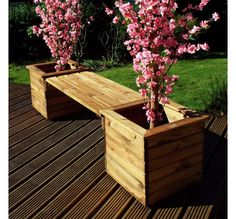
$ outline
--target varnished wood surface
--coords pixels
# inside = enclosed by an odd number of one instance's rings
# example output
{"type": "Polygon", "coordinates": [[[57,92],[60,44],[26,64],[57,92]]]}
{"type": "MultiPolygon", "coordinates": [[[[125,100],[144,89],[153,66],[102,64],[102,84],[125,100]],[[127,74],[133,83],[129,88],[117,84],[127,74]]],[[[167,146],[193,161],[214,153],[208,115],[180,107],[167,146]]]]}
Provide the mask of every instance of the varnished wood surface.
{"type": "Polygon", "coordinates": [[[227,204],[226,206],[227,196],[226,192],[227,184],[227,120],[226,116],[218,117],[214,116],[209,119],[205,126],[206,136],[204,150],[204,175],[201,183],[191,188],[160,201],[152,208],[144,207],[109,176],[105,173],[104,148],[104,138],[100,119],[86,109],[76,116],[53,121],[46,120],[32,108],[31,103],[29,86],[14,84],[10,84],[9,89],[9,218],[23,219],[28,218],[50,219],[59,218],[109,218],[146,218],[177,219],[226,218],[227,204]]]}
{"type": "Polygon", "coordinates": [[[84,71],[84,72],[47,78],[46,81],[47,82],[77,102],[86,107],[93,112],[100,116],[100,110],[113,108],[121,104],[123,104],[138,100],[142,102],[142,99],[139,94],[139,93],[119,84],[112,81],[92,72],[88,72],[84,71]]]}

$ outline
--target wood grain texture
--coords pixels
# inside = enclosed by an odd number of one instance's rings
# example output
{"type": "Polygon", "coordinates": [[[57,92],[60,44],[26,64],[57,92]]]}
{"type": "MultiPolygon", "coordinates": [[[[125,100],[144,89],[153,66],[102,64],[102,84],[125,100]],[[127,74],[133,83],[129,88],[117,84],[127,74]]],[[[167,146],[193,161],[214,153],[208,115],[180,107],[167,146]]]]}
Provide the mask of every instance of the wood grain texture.
{"type": "MultiPolygon", "coordinates": [[[[9,165],[10,169],[9,182],[9,218],[29,218],[46,219],[63,218],[67,213],[68,218],[106,218],[142,218],[175,219],[204,218],[227,219],[227,116],[212,116],[205,125],[204,156],[204,170],[202,183],[190,186],[195,177],[189,178],[190,184],[183,185],[182,190],[175,194],[175,186],[171,185],[162,188],[151,198],[161,198],[153,207],[146,207],[123,188],[105,172],[105,157],[103,136],[100,120],[86,109],[81,114],[75,115],[66,121],[61,120],[55,121],[46,120],[32,108],[31,104],[18,108],[11,108],[20,104],[21,100],[29,98],[30,87],[16,84],[10,84],[9,107],[9,125],[11,132],[9,147],[9,165]]],[[[152,183],[166,176],[171,177],[175,171],[179,172],[199,163],[201,156],[196,155],[164,166],[158,170],[159,177],[152,179],[152,183]]],[[[168,156],[175,149],[165,150],[163,146],[160,154],[156,153],[154,157],[168,156]]],[[[197,134],[191,137],[197,144],[197,134]]]]}
{"type": "MultiPolygon", "coordinates": [[[[132,113],[136,106],[132,104],[129,107],[127,103],[125,108],[120,108],[116,110],[103,110],[101,112],[105,118],[104,126],[106,147],[106,164],[107,172],[142,203],[145,206],[152,206],[158,201],[176,192],[186,188],[193,183],[199,182],[201,178],[203,164],[204,124],[207,118],[206,116],[191,118],[184,118],[183,114],[179,116],[180,113],[176,111],[175,107],[169,108],[166,113],[171,112],[171,117],[176,114],[177,116],[169,123],[148,130],[136,124],[132,113]]],[[[137,106],[140,107],[140,102],[137,106]]],[[[177,103],[175,106],[179,106],[177,103]]]]}
{"type": "Polygon", "coordinates": [[[69,69],[59,72],[51,73],[49,72],[53,70],[54,62],[50,62],[46,64],[45,63],[27,66],[30,72],[31,96],[32,104],[35,109],[39,112],[46,118],[51,120],[67,115],[78,113],[84,108],[75,101],[58,90],[46,82],[44,78],[53,77],[57,76],[66,72],[69,73],[79,72],[75,69],[69,69]]]}

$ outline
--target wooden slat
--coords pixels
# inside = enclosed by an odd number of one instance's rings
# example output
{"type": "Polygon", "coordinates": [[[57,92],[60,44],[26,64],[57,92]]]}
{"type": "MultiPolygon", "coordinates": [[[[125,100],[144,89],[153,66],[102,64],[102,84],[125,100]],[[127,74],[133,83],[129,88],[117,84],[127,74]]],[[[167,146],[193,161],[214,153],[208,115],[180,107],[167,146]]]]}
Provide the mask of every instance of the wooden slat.
{"type": "Polygon", "coordinates": [[[67,219],[74,218],[91,218],[94,214],[111,194],[116,190],[118,186],[116,182],[110,177],[106,175],[103,179],[96,184],[88,193],[88,196],[83,197],[77,204],[62,217],[64,219],[69,218],[67,219]]]}
{"type": "Polygon", "coordinates": [[[11,119],[10,123],[9,124],[9,128],[10,128],[30,118],[34,116],[40,114],[35,110],[32,109],[26,112],[22,113],[22,116],[19,116],[15,118],[11,119]]]}
{"type": "Polygon", "coordinates": [[[202,132],[201,132],[183,138],[177,139],[178,140],[168,142],[162,145],[162,146],[151,148],[148,150],[147,151],[147,158],[148,160],[152,160],[160,157],[165,156],[169,154],[177,152],[177,151],[190,146],[204,141],[204,137],[202,132]]]}
{"type": "Polygon", "coordinates": [[[104,162],[104,158],[100,158],[94,165],[87,169],[86,173],[85,173],[80,176],[72,183],[61,193],[56,197],[46,206],[37,214],[33,218],[38,219],[61,218],[68,210],[85,196],[86,196],[89,191],[105,176],[104,162]]]}
{"type": "Polygon", "coordinates": [[[28,100],[30,99],[26,99],[26,100],[20,102],[10,107],[9,111],[10,113],[19,109],[23,107],[31,104],[32,103],[28,100]]]}
{"type": "Polygon", "coordinates": [[[20,102],[28,100],[30,103],[30,93],[25,93],[27,94],[22,95],[17,98],[13,99],[14,100],[9,101],[9,107],[11,110],[11,107],[20,103],[20,102]]]}
{"type": "MultiPolygon", "coordinates": [[[[141,99],[140,94],[137,92],[129,88],[119,84],[109,79],[103,77],[97,74],[90,72],[83,72],[81,75],[85,76],[82,78],[84,79],[90,83],[95,84],[93,83],[97,84],[102,91],[103,89],[106,93],[112,90],[116,93],[122,98],[121,94],[125,94],[123,98],[129,100],[137,100],[141,99]]],[[[81,76],[78,74],[74,75],[77,76],[81,76]]]]}
{"type": "Polygon", "coordinates": [[[24,108],[19,109],[16,111],[9,113],[9,120],[13,119],[17,117],[21,116],[21,114],[22,114],[31,110],[32,110],[32,106],[31,105],[27,105],[27,106],[22,107],[24,108]]]}
{"type": "Polygon", "coordinates": [[[109,127],[115,127],[115,129],[127,138],[131,140],[140,147],[141,150],[143,150],[143,146],[144,142],[143,141],[143,137],[147,130],[134,123],[130,121],[126,118],[111,110],[103,110],[102,113],[105,117],[106,118],[105,121],[109,127]]]}
{"type": "Polygon", "coordinates": [[[201,153],[194,155],[178,161],[179,162],[170,163],[170,164],[158,169],[158,170],[155,169],[153,174],[151,170],[149,173],[149,182],[157,181],[162,178],[168,176],[172,174],[179,173],[177,172],[182,171],[185,169],[196,165],[202,163],[203,159],[203,154],[201,153]]]}
{"type": "Polygon", "coordinates": [[[61,76],[59,77],[64,79],[64,80],[69,82],[71,86],[76,87],[74,88],[78,89],[78,92],[82,92],[98,101],[103,103],[103,102],[109,106],[116,105],[120,103],[118,99],[112,96],[110,96],[110,93],[103,93],[98,89],[99,85],[97,83],[96,88],[96,89],[89,84],[84,82],[82,84],[83,78],[79,77],[76,77],[72,75],[67,75],[69,76],[61,76]]]}
{"type": "Polygon", "coordinates": [[[183,191],[187,188],[194,184],[199,183],[199,175],[195,175],[197,176],[190,177],[190,178],[175,184],[168,186],[167,187],[162,189],[158,192],[153,193],[153,194],[148,197],[149,199],[149,203],[152,203],[156,200],[160,200],[167,197],[172,195],[182,190],[183,191]]]}
{"type": "Polygon", "coordinates": [[[43,120],[43,117],[42,117],[37,114],[36,115],[24,120],[24,121],[21,122],[14,126],[9,129],[9,135],[10,137],[13,136],[18,133],[27,128],[33,124],[35,124],[43,120]]]}
{"type": "Polygon", "coordinates": [[[160,157],[157,159],[149,161],[147,168],[149,171],[157,169],[165,166],[169,164],[173,164],[173,163],[181,161],[182,159],[186,159],[190,157],[198,154],[203,152],[203,143],[201,142],[196,144],[195,144],[177,151],[174,153],[169,154],[166,156],[160,157]]]}
{"type": "Polygon", "coordinates": [[[99,111],[105,109],[109,109],[121,104],[139,100],[141,99],[139,93],[123,86],[103,77],[98,75],[91,72],[83,72],[81,73],[77,73],[69,75],[65,75],[57,77],[54,77],[46,79],[47,82],[75,100],[97,114],[100,115],[99,111]]]}
{"type": "MultiPolygon", "coordinates": [[[[16,182],[17,183],[19,184],[22,180],[22,182],[34,173],[31,169],[30,167],[35,165],[39,168],[38,169],[45,167],[45,164],[46,166],[48,162],[48,158],[50,158],[50,156],[48,157],[43,155],[38,157],[30,163],[29,163],[25,166],[24,166],[16,172],[10,175],[9,179],[11,180],[10,189],[15,187],[17,186],[16,182]],[[19,177],[20,175],[20,179],[19,177]]],[[[41,147],[42,149],[41,150],[42,152],[46,151],[47,156],[48,155],[52,155],[56,153],[56,149],[54,148],[53,148],[50,150],[48,150],[48,146],[50,149],[50,144],[45,148],[44,146],[47,141],[49,142],[52,140],[53,144],[54,142],[56,143],[59,142],[60,140],[61,139],[57,137],[57,135],[54,135],[53,138],[47,140],[43,142],[42,142],[34,147],[33,147],[31,151],[37,153],[37,152],[41,147]],[[55,142],[55,139],[58,139],[57,142],[55,142]]],[[[25,158],[26,162],[28,159],[30,162],[31,158],[30,155],[31,153],[27,151],[20,157],[25,158]]],[[[92,140],[97,140],[96,138],[99,138],[100,135],[95,136],[97,137],[92,140]]],[[[23,161],[19,162],[20,161],[18,161],[22,166],[23,161]]],[[[84,134],[82,131],[81,136],[85,135],[84,134]]],[[[96,134],[100,133],[97,130],[96,134]]],[[[58,134],[59,137],[61,133],[56,133],[58,134]]],[[[85,128],[86,132],[87,131],[89,130],[85,128]]],[[[14,167],[14,162],[12,162],[12,163],[14,167]]],[[[60,144],[57,146],[61,146],[60,144]]]]}
{"type": "Polygon", "coordinates": [[[195,118],[191,118],[183,120],[180,120],[173,123],[165,124],[161,126],[146,131],[145,138],[149,147],[160,145],[159,146],[167,142],[174,141],[185,136],[193,135],[194,134],[200,132],[198,131],[204,128],[204,124],[203,121],[207,118],[205,117],[197,117],[195,118]],[[188,127],[187,130],[189,131],[186,131],[186,127],[188,127]]]}
{"type": "MultiPolygon", "coordinates": [[[[192,199],[188,206],[185,214],[183,217],[184,219],[195,218],[193,219],[204,218],[209,218],[210,215],[220,192],[221,185],[225,185],[225,181],[227,172],[227,139],[221,137],[220,147],[216,148],[216,153],[214,153],[214,157],[211,161],[210,165],[206,172],[202,183],[199,190],[196,194],[192,199]]],[[[216,130],[221,131],[217,127],[219,122],[214,122],[212,125],[211,130],[216,130]],[[214,124],[217,125],[215,128],[214,124]]],[[[225,121],[225,118],[216,118],[222,121],[225,121]]]]}
{"type": "Polygon", "coordinates": [[[107,154],[106,155],[106,159],[110,161],[108,162],[106,162],[106,169],[108,174],[110,175],[121,184],[124,188],[128,189],[128,190],[131,194],[135,194],[135,198],[136,196],[138,200],[143,203],[145,202],[145,189],[143,183],[141,182],[131,174],[125,169],[118,164],[114,159],[107,154]]]}
{"type": "MultiPolygon", "coordinates": [[[[100,124],[94,122],[90,123],[86,126],[87,121],[83,121],[79,123],[77,122],[72,123],[65,127],[61,127],[59,131],[45,139],[41,141],[33,147],[32,147],[23,153],[19,155],[13,159],[11,159],[11,162],[9,166],[10,173],[15,170],[16,163],[18,167],[18,168],[26,164],[31,160],[35,159],[37,157],[36,161],[38,161],[36,165],[37,165],[39,169],[41,165],[45,165],[47,160],[43,159],[40,163],[39,160],[40,160],[38,154],[43,154],[44,155],[40,155],[40,157],[46,157],[48,158],[55,156],[55,146],[56,148],[61,145],[59,144],[62,140],[63,144],[65,142],[64,138],[70,135],[72,135],[73,137],[74,132],[78,131],[79,130],[80,135],[77,135],[78,139],[80,139],[80,136],[86,136],[87,133],[90,128],[93,131],[100,127],[100,124]],[[48,145],[45,149],[44,145],[46,144],[48,145]],[[45,154],[42,153],[46,153],[46,156],[45,155],[45,154]],[[82,130],[79,129],[82,128],[82,130]],[[52,154],[49,153],[51,152],[52,154]]],[[[26,166],[22,169],[31,169],[26,166]]],[[[25,174],[21,174],[19,175],[23,175],[25,174]]],[[[33,164],[28,164],[31,165],[33,164]]]]}
{"type": "MultiPolygon", "coordinates": [[[[9,114],[9,125],[12,127],[21,127],[20,131],[15,128],[16,134],[12,133],[14,141],[9,146],[13,148],[21,145],[25,149],[12,160],[18,159],[13,169],[21,171],[25,166],[28,169],[23,176],[24,180],[18,182],[9,193],[9,218],[37,218],[39,219],[62,218],[67,215],[74,215],[74,218],[150,218],[168,219],[193,218],[197,219],[213,217],[218,219],[224,218],[226,193],[226,160],[225,151],[227,145],[223,135],[227,137],[227,119],[220,117],[211,118],[206,123],[205,128],[210,129],[206,134],[205,148],[204,150],[205,170],[204,179],[201,184],[170,196],[167,199],[159,201],[153,208],[144,207],[119,185],[104,172],[104,145],[101,128],[94,132],[91,125],[90,131],[81,133],[83,129],[83,125],[85,121],[90,121],[92,117],[87,116],[87,112],[79,117],[79,121],[68,120],[71,125],[70,132],[62,134],[59,138],[64,139],[57,143],[50,136],[56,135],[57,131],[49,135],[46,131],[47,127],[51,127],[56,122],[48,121],[45,124],[42,120],[39,122],[34,122],[20,126],[21,122],[34,116],[31,105],[27,105],[9,114]],[[39,146],[38,150],[24,161],[23,156],[31,148],[35,147],[39,146]],[[41,136],[37,132],[37,128],[42,131],[38,131],[45,134],[41,136]],[[41,140],[46,145],[42,148],[41,140]],[[25,141],[28,137],[32,141],[25,141]],[[72,123],[75,127],[73,132],[72,123]],[[31,138],[36,135],[38,138],[31,138]],[[22,143],[26,142],[26,147],[22,143]],[[20,136],[21,133],[26,136],[20,136]],[[47,146],[51,148],[46,149],[47,146]]],[[[179,162],[170,164],[159,169],[160,173],[162,177],[170,175],[175,170],[181,170],[181,159],[179,162]]],[[[162,187],[161,193],[155,195],[166,196],[170,191],[175,193],[177,187],[185,188],[186,185],[180,183],[180,185],[162,187]]],[[[164,146],[163,149],[154,153],[155,149],[150,154],[151,159],[166,156],[174,151],[165,151],[164,146]]],[[[17,97],[12,96],[12,105],[19,103],[17,98],[24,99],[24,95],[17,95],[16,91],[17,97]]],[[[197,154],[194,159],[190,163],[190,167],[198,163],[200,158],[197,154]]],[[[59,121],[58,129],[65,127],[66,122],[59,121]]],[[[112,142],[116,142],[116,137],[110,131],[110,138],[112,142]]],[[[197,143],[197,133],[192,139],[197,143]]],[[[18,85],[13,89],[21,89],[18,85]]],[[[129,141],[132,147],[133,142],[129,141]]],[[[20,181],[22,176],[18,176],[20,181]]],[[[191,180],[195,180],[194,176],[191,180]]]]}
{"type": "Polygon", "coordinates": [[[9,215],[11,219],[17,218],[15,219],[22,218],[31,217],[35,214],[44,206],[50,202],[58,193],[63,191],[70,184],[82,173],[91,165],[97,160],[101,157],[101,155],[104,151],[100,144],[93,150],[89,151],[91,152],[86,154],[69,166],[61,173],[56,176],[48,183],[44,187],[40,189],[32,195],[24,202],[18,207],[11,211],[10,215],[9,215]]]}
{"type": "Polygon", "coordinates": [[[199,180],[197,181],[200,181],[201,177],[202,165],[203,164],[199,163],[198,164],[185,169],[174,173],[159,179],[150,183],[149,186],[149,192],[152,196],[152,193],[154,193],[158,191],[160,191],[160,193],[167,187],[177,184],[181,182],[187,181],[188,179],[192,177],[199,176],[199,180]]]}
{"type": "Polygon", "coordinates": [[[18,97],[26,95],[30,93],[30,89],[28,88],[29,89],[21,90],[16,90],[12,92],[10,92],[9,96],[9,100],[13,100],[18,98],[18,97]]]}
{"type": "Polygon", "coordinates": [[[132,204],[132,205],[122,217],[122,218],[126,219],[130,219],[143,218],[143,219],[148,218],[149,215],[151,211],[151,209],[147,207],[145,207],[140,203],[136,201],[132,204]]]}
{"type": "MultiPolygon", "coordinates": [[[[32,165],[28,165],[28,167],[35,166],[39,165],[40,172],[31,169],[27,171],[27,170],[23,171],[30,173],[36,172],[33,176],[31,173],[31,178],[24,183],[19,186],[16,190],[12,191],[9,197],[10,205],[12,208],[26,198],[33,194],[41,187],[47,183],[49,179],[53,179],[56,176],[69,164],[81,157],[88,149],[92,149],[94,145],[101,140],[101,136],[97,135],[98,133],[95,132],[95,136],[91,135],[91,138],[87,138],[81,142],[81,138],[85,136],[78,136],[77,140],[75,139],[76,135],[71,138],[67,138],[67,140],[57,145],[52,149],[42,156],[32,162],[32,165]],[[59,158],[54,161],[54,156],[59,158]],[[13,200],[17,196],[17,202],[13,200]],[[37,186],[35,186],[35,182],[37,182],[37,186]],[[76,141],[80,141],[77,144],[76,141]],[[45,161],[45,166],[43,162],[43,161],[45,161]],[[51,155],[51,157],[46,155],[51,155]],[[68,149],[65,147],[68,146],[68,149]]],[[[100,148],[104,146],[104,142],[98,143],[100,148]]]]}
{"type": "MultiPolygon", "coordinates": [[[[32,147],[37,143],[41,141],[59,130],[64,126],[61,125],[63,124],[59,122],[55,122],[51,124],[50,125],[50,126],[38,132],[34,135],[24,140],[17,145],[17,147],[15,146],[10,147],[9,153],[9,157],[10,159],[14,157],[32,147]]],[[[72,122],[70,121],[63,121],[64,124],[63,125],[67,125],[72,122]]]]}
{"type": "Polygon", "coordinates": [[[124,214],[128,207],[130,207],[132,200],[133,202],[133,197],[124,189],[121,187],[119,187],[112,195],[107,201],[98,211],[92,218],[94,219],[114,218],[112,219],[118,218],[122,218],[120,217],[124,214]]]}
{"type": "Polygon", "coordinates": [[[89,109],[93,112],[97,114],[99,114],[99,110],[107,107],[107,105],[96,102],[90,97],[82,93],[76,91],[78,90],[75,89],[70,87],[70,85],[65,81],[60,80],[57,78],[48,78],[47,81],[49,83],[76,101],[83,105],[89,109]]]}
{"type": "Polygon", "coordinates": [[[126,138],[123,136],[122,136],[112,128],[108,126],[106,128],[106,143],[111,150],[117,153],[117,155],[123,157],[135,165],[140,169],[144,171],[144,151],[142,150],[140,150],[140,146],[137,145],[127,138],[126,138]]]}

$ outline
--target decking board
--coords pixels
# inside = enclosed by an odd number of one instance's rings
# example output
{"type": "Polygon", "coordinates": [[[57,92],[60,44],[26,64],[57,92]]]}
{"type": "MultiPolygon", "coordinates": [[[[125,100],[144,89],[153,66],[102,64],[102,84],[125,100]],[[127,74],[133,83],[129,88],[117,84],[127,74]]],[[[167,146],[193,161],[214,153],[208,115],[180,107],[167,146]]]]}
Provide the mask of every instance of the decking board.
{"type": "Polygon", "coordinates": [[[206,123],[205,157],[204,165],[205,171],[202,183],[158,202],[153,208],[144,207],[110,177],[105,173],[104,150],[104,138],[100,119],[94,116],[94,114],[85,109],[78,115],[55,121],[47,121],[31,107],[29,95],[29,86],[14,84],[9,84],[9,107],[9,126],[10,130],[9,145],[9,218],[35,218],[39,219],[70,218],[153,218],[165,219],[196,218],[208,218],[213,216],[218,219],[226,218],[227,180],[226,162],[227,140],[227,117],[212,116],[206,123]],[[29,101],[27,105],[20,103],[29,101]]]}

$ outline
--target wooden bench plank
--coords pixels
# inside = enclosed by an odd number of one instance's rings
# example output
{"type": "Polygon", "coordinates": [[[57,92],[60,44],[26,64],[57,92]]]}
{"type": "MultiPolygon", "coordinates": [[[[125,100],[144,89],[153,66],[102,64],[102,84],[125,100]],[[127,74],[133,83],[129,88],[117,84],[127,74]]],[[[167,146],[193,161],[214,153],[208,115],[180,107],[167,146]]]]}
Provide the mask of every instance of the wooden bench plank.
{"type": "Polygon", "coordinates": [[[83,93],[79,92],[78,91],[78,90],[73,87],[71,87],[69,83],[66,81],[64,81],[56,77],[57,78],[52,77],[54,78],[48,78],[46,81],[56,88],[58,89],[79,103],[86,107],[90,110],[98,115],[99,115],[99,110],[107,107],[107,105],[94,101],[94,99],[83,93]]]}
{"type": "Polygon", "coordinates": [[[75,78],[79,78],[79,80],[85,84],[87,84],[92,88],[96,87],[97,90],[102,93],[109,97],[116,98],[118,102],[119,100],[121,104],[123,103],[127,103],[127,101],[137,100],[141,99],[140,94],[137,92],[129,88],[119,84],[113,81],[91,72],[81,72],[83,73],[71,75],[75,78]]]}
{"type": "Polygon", "coordinates": [[[55,77],[51,77],[46,79],[46,83],[47,82],[73,99],[93,112],[100,116],[101,116],[99,111],[105,109],[111,109],[121,104],[129,103],[130,102],[139,100],[143,100],[139,93],[133,90],[114,82],[99,75],[91,72],[80,72],[82,73],[77,73],[70,75],[66,75],[55,77]]]}

